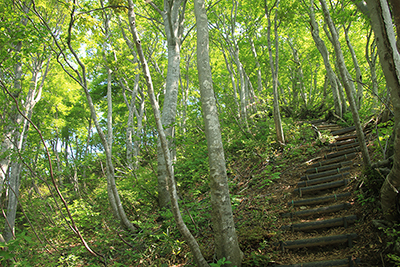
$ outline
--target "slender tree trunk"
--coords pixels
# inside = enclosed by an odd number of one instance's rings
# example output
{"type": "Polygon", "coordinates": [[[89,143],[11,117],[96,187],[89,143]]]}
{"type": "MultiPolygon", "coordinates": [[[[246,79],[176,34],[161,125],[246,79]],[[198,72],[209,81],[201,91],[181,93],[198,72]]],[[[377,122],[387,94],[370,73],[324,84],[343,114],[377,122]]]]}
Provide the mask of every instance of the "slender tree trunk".
{"type": "Polygon", "coordinates": [[[360,67],[353,47],[350,41],[349,33],[348,32],[351,25],[351,21],[347,27],[343,26],[344,31],[347,45],[351,54],[354,66],[356,73],[356,78],[355,80],[357,84],[357,91],[355,100],[357,108],[358,109],[360,109],[362,103],[363,93],[362,75],[360,67]]]}
{"type": "Polygon", "coordinates": [[[396,210],[396,201],[400,187],[400,56],[396,46],[395,33],[394,35],[392,20],[390,16],[390,12],[386,1],[372,0],[367,0],[372,27],[375,34],[381,66],[385,76],[387,85],[390,90],[391,100],[393,107],[395,123],[393,128],[395,136],[394,145],[393,167],[385,180],[380,192],[381,196],[381,205],[385,218],[392,221],[398,220],[398,214],[396,210]]]}
{"type": "Polygon", "coordinates": [[[305,92],[304,83],[304,76],[302,68],[297,49],[295,49],[289,37],[289,42],[288,42],[292,50],[293,58],[294,63],[296,64],[296,68],[294,72],[294,86],[293,90],[295,90],[300,93],[304,106],[307,106],[307,97],[305,92]]]}
{"type": "MultiPolygon", "coordinates": [[[[162,123],[165,128],[165,132],[168,139],[171,156],[174,156],[174,133],[175,129],[174,125],[176,117],[176,113],[179,88],[180,66],[180,58],[181,40],[183,29],[183,21],[186,3],[186,0],[176,0],[170,1],[164,0],[164,12],[159,11],[163,17],[165,32],[167,37],[168,57],[168,68],[166,82],[166,91],[164,99],[162,114],[162,123]]],[[[163,152],[160,140],[158,140],[158,199],[160,208],[166,208],[170,201],[170,195],[168,191],[167,172],[167,164],[163,154],[163,152]]],[[[154,8],[155,6],[152,2],[154,8]]]]}
{"type": "Polygon", "coordinates": [[[233,95],[235,106],[237,109],[237,114],[240,115],[240,110],[239,103],[237,97],[237,87],[233,73],[226,55],[225,52],[224,48],[222,46],[222,50],[226,65],[227,69],[229,73],[232,85],[233,91],[233,95]]]}
{"type": "MultiPolygon", "coordinates": [[[[27,94],[20,108],[24,113],[24,115],[30,119],[33,113],[33,109],[41,98],[44,82],[48,73],[50,64],[50,57],[48,56],[43,55],[36,57],[32,57],[31,68],[32,75],[27,94]],[[44,68],[43,63],[47,60],[44,68]]],[[[7,242],[11,240],[15,233],[15,223],[19,192],[20,178],[22,163],[17,159],[8,162],[11,166],[8,179],[9,185],[8,189],[7,220],[4,232],[4,237],[7,242]]],[[[10,122],[14,128],[6,136],[10,140],[11,147],[5,149],[14,149],[13,153],[21,153],[25,150],[25,145],[29,129],[29,123],[17,112],[16,107],[12,107],[10,122]]],[[[17,92],[22,98],[22,89],[21,78],[23,73],[21,59],[19,54],[22,48],[22,44],[20,40],[16,46],[17,61],[15,65],[14,74],[14,92],[17,92]]],[[[26,27],[27,23],[26,18],[24,18],[23,23],[26,27]]],[[[28,8],[26,5],[24,12],[28,13],[28,8]]]]}
{"type": "Polygon", "coordinates": [[[339,117],[343,117],[342,103],[339,92],[339,88],[336,75],[333,70],[329,58],[329,53],[324,41],[320,37],[319,32],[319,28],[318,24],[315,19],[314,5],[314,1],[311,0],[310,7],[310,17],[311,33],[318,50],[323,58],[324,63],[327,74],[331,87],[334,102],[335,112],[339,117]]]}
{"type": "MultiPolygon", "coordinates": [[[[124,101],[128,109],[128,115],[126,137],[127,152],[126,153],[127,158],[128,166],[131,170],[137,170],[139,162],[138,158],[140,151],[139,136],[143,128],[143,123],[142,125],[144,110],[144,98],[143,96],[140,98],[138,94],[142,94],[142,90],[139,85],[140,74],[136,74],[135,76],[133,88],[130,103],[126,96],[126,92],[129,88],[129,85],[127,79],[123,78],[118,79],[120,84],[123,89],[123,93],[124,101]],[[137,129],[135,134],[134,125],[134,116],[136,116],[137,122],[137,129]],[[139,104],[139,109],[136,108],[136,98],[141,99],[139,104]],[[137,138],[133,139],[134,134],[137,138]]],[[[125,30],[122,26],[121,20],[119,20],[119,23],[123,37],[132,54],[135,63],[139,63],[135,49],[134,45],[125,34],[125,30]]],[[[138,71],[141,67],[134,67],[138,71]]]]}
{"type": "Polygon", "coordinates": [[[242,253],[239,247],[234,224],[229,192],[229,188],[227,178],[224,153],[221,136],[220,127],[214,95],[209,58],[209,46],[208,23],[204,0],[195,0],[195,7],[197,34],[197,64],[199,79],[203,116],[205,123],[205,129],[208,147],[210,171],[211,204],[212,206],[212,219],[217,259],[225,258],[232,263],[225,266],[241,266],[242,257],[242,253]]]}
{"type": "Polygon", "coordinates": [[[278,27],[278,14],[279,0],[277,0],[276,4],[276,8],[274,22],[275,44],[275,65],[274,63],[271,40],[271,20],[270,15],[267,4],[267,0],[265,0],[265,12],[268,22],[268,31],[267,36],[268,40],[269,60],[272,75],[273,85],[273,102],[274,118],[275,128],[277,136],[277,140],[282,144],[286,143],[283,131],[280,112],[279,107],[278,80],[279,62],[279,42],[278,38],[279,38],[277,31],[278,27]]]}
{"type": "Polygon", "coordinates": [[[367,36],[367,41],[365,54],[367,62],[369,66],[372,84],[373,104],[373,109],[377,108],[378,102],[378,81],[376,71],[376,64],[377,58],[376,43],[375,38],[372,39],[374,39],[371,44],[370,42],[372,34],[372,27],[371,29],[367,36]]]}
{"type": "Polygon", "coordinates": [[[254,43],[251,37],[249,37],[249,40],[251,47],[252,52],[255,59],[256,64],[257,80],[257,90],[259,94],[261,93],[263,88],[262,85],[262,80],[261,67],[258,58],[256,49],[254,45],[254,43]]]}
{"type": "Polygon", "coordinates": [[[357,137],[359,141],[362,154],[363,158],[364,166],[367,169],[371,167],[370,158],[368,152],[362,127],[360,121],[357,108],[355,102],[353,95],[354,90],[354,84],[348,71],[346,67],[343,54],[340,46],[339,39],[337,32],[332,20],[325,0],[320,0],[325,19],[329,27],[332,37],[333,44],[335,49],[339,69],[344,85],[352,113],[355,127],[356,127],[357,137]]]}
{"type": "Polygon", "coordinates": [[[172,168],[172,161],[170,157],[170,152],[168,148],[168,144],[161,121],[161,118],[158,106],[154,93],[153,85],[148,65],[144,55],[136,28],[135,14],[133,8],[134,7],[133,0],[128,0],[129,7],[128,14],[130,28],[137,51],[141,63],[144,76],[148,90],[148,92],[153,110],[157,128],[160,137],[160,141],[167,164],[167,170],[168,182],[171,204],[171,209],[175,219],[178,229],[188,244],[194,256],[197,265],[201,267],[205,266],[209,266],[205,260],[200,250],[198,243],[188,229],[181,216],[178,203],[178,199],[172,168]]]}
{"type": "Polygon", "coordinates": [[[392,14],[396,29],[397,36],[397,40],[396,45],[397,45],[397,49],[400,53],[400,1],[396,0],[388,0],[391,6],[392,10],[391,14],[392,14]]]}

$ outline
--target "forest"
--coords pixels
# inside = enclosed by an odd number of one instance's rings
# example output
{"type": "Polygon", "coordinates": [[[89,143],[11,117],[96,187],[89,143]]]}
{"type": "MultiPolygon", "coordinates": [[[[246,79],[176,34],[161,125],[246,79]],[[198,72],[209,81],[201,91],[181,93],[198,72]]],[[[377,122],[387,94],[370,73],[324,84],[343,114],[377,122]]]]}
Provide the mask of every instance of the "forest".
{"type": "MultiPolygon", "coordinates": [[[[287,192],[312,160],[321,155],[335,141],[330,132],[314,125],[318,120],[343,127],[352,127],[360,149],[352,165],[358,171],[351,174],[352,204],[357,211],[356,228],[365,233],[345,254],[361,255],[362,266],[400,266],[400,203],[398,195],[400,188],[400,3],[396,0],[257,0],[251,1],[229,0],[2,0],[0,4],[0,178],[0,266],[276,266],[295,262],[293,254],[278,253],[282,235],[280,213],[292,194],[287,192]]],[[[317,259],[333,259],[335,252],[331,249],[332,253],[317,259]]],[[[299,261],[306,261],[307,251],[302,251],[299,261]]]]}

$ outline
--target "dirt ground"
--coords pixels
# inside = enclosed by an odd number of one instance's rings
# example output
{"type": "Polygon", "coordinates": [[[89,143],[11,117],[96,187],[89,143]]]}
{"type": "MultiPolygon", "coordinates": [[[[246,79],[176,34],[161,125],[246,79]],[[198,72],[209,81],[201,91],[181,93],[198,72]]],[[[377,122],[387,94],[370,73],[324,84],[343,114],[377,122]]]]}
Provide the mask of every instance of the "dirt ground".
{"type": "MultiPolygon", "coordinates": [[[[358,266],[395,266],[387,260],[386,255],[389,251],[386,234],[374,227],[371,221],[382,219],[378,198],[364,200],[362,196],[368,197],[363,181],[361,153],[353,161],[350,177],[351,181],[347,186],[339,188],[333,192],[337,194],[351,192],[351,197],[338,200],[332,204],[337,204],[348,202],[353,206],[349,209],[341,211],[318,218],[325,219],[350,215],[357,215],[356,223],[349,225],[346,229],[342,227],[305,232],[280,232],[280,226],[290,224],[294,221],[299,222],[311,221],[317,219],[308,216],[306,220],[283,218],[279,214],[296,210],[290,206],[290,201],[299,199],[298,193],[293,192],[309,164],[316,162],[317,158],[327,153],[327,147],[321,147],[316,154],[305,160],[293,160],[286,163],[285,169],[281,171],[280,179],[276,180],[272,185],[262,190],[255,189],[244,198],[237,209],[236,214],[240,242],[245,253],[245,266],[265,266],[300,263],[336,259],[345,259],[349,257],[361,259],[358,266]],[[346,244],[333,245],[325,247],[302,248],[282,251],[279,247],[279,241],[309,238],[319,236],[338,235],[346,233],[357,233],[358,237],[354,240],[351,248],[346,244]],[[256,216],[257,212],[262,212],[257,220],[256,216]],[[243,230],[243,226],[247,227],[247,231],[243,230]],[[253,233],[258,229],[258,234],[253,233]],[[247,220],[247,224],[242,222],[247,220]]],[[[368,136],[368,146],[371,147],[373,136],[368,136]]],[[[307,207],[298,207],[297,211],[307,207]]],[[[322,195],[328,192],[318,192],[322,195]]],[[[313,197],[313,194],[306,197],[313,197]]],[[[312,206],[316,208],[320,206],[312,206]]]]}

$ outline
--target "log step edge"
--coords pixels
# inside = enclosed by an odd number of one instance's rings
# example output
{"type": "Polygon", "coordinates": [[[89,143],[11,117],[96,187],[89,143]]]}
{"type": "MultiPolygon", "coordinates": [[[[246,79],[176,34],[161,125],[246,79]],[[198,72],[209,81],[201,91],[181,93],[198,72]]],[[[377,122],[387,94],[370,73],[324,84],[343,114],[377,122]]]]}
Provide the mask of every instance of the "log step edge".
{"type": "Polygon", "coordinates": [[[336,163],[328,165],[318,167],[309,169],[306,170],[306,173],[317,173],[324,172],[330,170],[344,167],[352,164],[352,163],[351,159],[350,161],[340,162],[342,163],[336,163]]]}
{"type": "Polygon", "coordinates": [[[347,242],[348,245],[351,249],[353,240],[357,238],[357,234],[355,233],[350,233],[348,234],[338,235],[321,237],[305,239],[294,240],[288,241],[280,241],[279,244],[283,252],[284,252],[285,249],[291,249],[307,247],[322,246],[343,243],[347,242]]]}
{"type": "Polygon", "coordinates": [[[348,185],[350,183],[350,179],[344,179],[342,180],[335,181],[327,183],[326,183],[310,186],[298,188],[293,191],[294,193],[298,192],[301,198],[305,193],[309,193],[322,190],[335,188],[348,185]]]}
{"type": "Polygon", "coordinates": [[[351,174],[348,172],[345,173],[341,173],[330,176],[323,177],[306,181],[300,182],[297,185],[297,187],[305,187],[313,185],[322,184],[320,183],[330,182],[336,180],[340,178],[345,178],[351,174]]]}
{"type": "MultiPolygon", "coordinates": [[[[322,161],[322,162],[315,163],[309,166],[311,170],[311,168],[316,168],[331,164],[340,162],[345,160],[347,161],[352,159],[356,157],[356,154],[354,153],[350,153],[352,154],[348,154],[341,156],[337,157],[322,161]]],[[[306,172],[308,171],[307,169],[306,172]]]]}
{"type": "Polygon", "coordinates": [[[327,206],[311,209],[302,210],[294,212],[286,213],[280,213],[281,217],[286,218],[290,218],[308,216],[318,214],[328,213],[335,212],[345,209],[350,209],[352,206],[349,202],[335,205],[327,206]]]}
{"type": "Polygon", "coordinates": [[[301,223],[288,225],[283,225],[280,230],[287,231],[307,231],[317,229],[326,228],[339,227],[344,226],[342,227],[347,228],[349,224],[353,224],[357,219],[357,215],[352,215],[343,217],[318,221],[314,221],[301,223]]]}
{"type": "Polygon", "coordinates": [[[350,256],[346,259],[331,260],[325,261],[321,261],[313,262],[303,263],[288,265],[278,265],[274,264],[273,266],[286,267],[321,267],[340,266],[345,266],[354,267],[358,266],[361,262],[360,258],[352,259],[352,256],[350,256]]]}
{"type": "Polygon", "coordinates": [[[291,206],[298,206],[324,203],[327,202],[332,201],[336,201],[339,199],[352,196],[350,192],[345,192],[347,193],[335,194],[334,194],[326,196],[312,198],[304,199],[299,200],[295,201],[288,202],[288,205],[291,206]]]}
{"type": "Polygon", "coordinates": [[[343,173],[350,170],[352,168],[350,167],[345,167],[339,168],[340,167],[333,169],[321,172],[317,172],[312,174],[308,174],[301,177],[300,180],[309,180],[318,178],[332,175],[340,173],[343,173]]]}

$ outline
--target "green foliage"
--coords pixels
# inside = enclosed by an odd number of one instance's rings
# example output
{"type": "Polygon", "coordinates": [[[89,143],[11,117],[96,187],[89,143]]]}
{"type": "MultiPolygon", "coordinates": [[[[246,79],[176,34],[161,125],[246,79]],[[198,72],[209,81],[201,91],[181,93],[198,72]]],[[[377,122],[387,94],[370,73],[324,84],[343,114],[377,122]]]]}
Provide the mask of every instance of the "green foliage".
{"type": "MultiPolygon", "coordinates": [[[[31,237],[25,230],[16,235],[16,238],[11,240],[7,243],[0,243],[0,264],[3,264],[5,266],[10,266],[8,265],[11,261],[15,261],[13,266],[36,266],[37,262],[44,261],[49,255],[48,251],[45,251],[45,247],[40,243],[36,240],[31,237]],[[37,253],[39,251],[42,253],[37,253]]],[[[48,266],[52,266],[50,260],[48,266]]]]}
{"type": "Polygon", "coordinates": [[[281,173],[279,172],[270,173],[272,168],[270,167],[271,168],[267,168],[272,165],[269,165],[262,173],[262,175],[265,175],[265,177],[259,184],[259,185],[258,189],[262,189],[266,186],[267,186],[271,185],[274,181],[275,180],[279,179],[281,173]]]}
{"type": "MultiPolygon", "coordinates": [[[[23,92],[12,93],[26,93],[32,79],[33,59],[46,59],[57,48],[49,35],[52,31],[64,51],[52,55],[49,73],[44,83],[42,98],[35,107],[32,118],[39,126],[49,147],[58,184],[68,204],[76,224],[90,245],[106,256],[109,266],[168,266],[181,262],[190,262],[191,257],[169,210],[158,211],[157,203],[156,158],[157,135],[148,101],[144,102],[145,107],[144,128],[138,131],[134,141],[140,141],[140,165],[135,171],[126,167],[126,132],[128,112],[118,79],[126,79],[131,89],[139,66],[125,41],[121,28],[129,39],[125,8],[116,7],[127,3],[122,0],[111,0],[105,3],[115,7],[100,10],[100,3],[95,1],[81,1],[79,5],[57,1],[35,1],[38,9],[50,26],[50,31],[34,13],[23,11],[18,4],[8,0],[0,3],[0,43],[4,45],[0,51],[2,80],[12,88],[16,63],[21,61],[23,92]],[[71,9],[76,8],[71,42],[84,63],[96,114],[101,128],[105,129],[107,109],[105,64],[112,68],[113,124],[113,160],[115,164],[117,186],[127,217],[139,227],[139,233],[133,235],[121,227],[112,214],[109,204],[105,173],[107,167],[98,132],[94,127],[82,88],[62,68],[57,61],[70,60],[72,56],[65,44],[71,9]],[[104,35],[104,12],[111,16],[109,38],[104,35]],[[21,51],[15,48],[21,42],[21,51]]],[[[309,7],[298,1],[282,1],[278,14],[281,23],[279,29],[279,73],[281,106],[284,111],[283,128],[287,143],[283,145],[277,142],[272,109],[272,89],[266,42],[266,21],[262,1],[239,1],[237,18],[231,18],[232,1],[224,1],[210,7],[211,42],[210,49],[215,93],[221,125],[233,208],[240,218],[242,200],[247,197],[246,187],[260,194],[252,200],[258,208],[268,206],[271,186],[284,173],[285,161],[303,160],[318,151],[314,130],[306,123],[299,123],[288,115],[307,119],[319,116],[334,103],[329,92],[323,97],[325,69],[320,54],[311,37],[307,13],[309,7]],[[237,64],[231,57],[233,38],[237,43],[240,61],[254,90],[254,96],[248,96],[249,127],[243,124],[238,115],[233,86],[239,86],[237,64]],[[225,50],[229,67],[234,74],[232,83],[221,49],[225,50]],[[299,62],[294,62],[289,40],[298,52],[299,62]],[[305,100],[301,98],[297,80],[304,85],[305,100]],[[262,87],[256,88],[258,78],[257,69],[262,73],[262,87]],[[254,42],[257,56],[253,55],[249,39],[254,42]],[[295,77],[301,68],[304,77],[295,77]],[[286,12],[294,9],[301,12],[286,12]],[[256,59],[261,67],[256,67],[256,59]]],[[[2,260],[16,258],[16,266],[98,266],[99,262],[83,248],[75,234],[69,229],[64,208],[59,208],[60,203],[48,178],[49,170],[42,147],[37,145],[38,135],[30,130],[26,150],[21,157],[32,170],[23,169],[21,183],[21,203],[42,240],[49,240],[49,244],[37,242],[24,217],[17,220],[17,238],[6,245],[2,243],[2,260]]],[[[180,93],[175,128],[175,140],[171,140],[176,151],[175,173],[183,219],[207,252],[213,253],[210,243],[211,208],[209,196],[209,164],[203,124],[193,44],[195,40],[192,4],[188,2],[184,23],[186,36],[181,48],[181,90],[188,86],[188,96],[180,93]],[[189,67],[187,73],[183,70],[187,63],[189,67]]],[[[151,74],[161,108],[163,104],[168,57],[166,40],[156,23],[148,23],[146,18],[138,16],[137,24],[146,53],[150,60],[151,74]]],[[[276,218],[260,210],[249,209],[247,217],[238,223],[240,231],[255,244],[248,251],[248,263],[257,266],[268,265],[270,255],[262,254],[267,245],[265,230],[259,224],[264,224],[273,229],[276,218]]],[[[365,38],[361,38],[369,24],[355,10],[354,4],[335,9],[333,20],[345,24],[352,20],[352,38],[362,70],[368,68],[364,59],[365,38]]],[[[0,103],[4,110],[1,117],[0,131],[4,137],[9,126],[7,116],[11,106],[8,98],[1,93],[0,103]]],[[[157,21],[162,21],[162,16],[148,4],[137,2],[134,9],[157,21]]],[[[145,79],[140,75],[138,97],[127,101],[136,101],[134,108],[139,112],[139,102],[147,97],[144,91],[145,79]]],[[[379,188],[380,178],[373,172],[366,174],[365,185],[369,188],[379,188]]],[[[365,97],[359,116],[366,118],[373,105],[371,98],[365,97]]],[[[385,142],[390,134],[391,122],[379,127],[380,142],[385,142]]],[[[364,205],[377,199],[371,192],[359,193],[359,201],[364,205]]],[[[1,160],[8,156],[13,160],[19,158],[11,150],[0,155],[1,160]]],[[[317,141],[317,145],[329,142],[328,133],[322,132],[322,138],[317,141]]],[[[354,122],[348,111],[344,116],[346,126],[354,122]]],[[[227,263],[224,258],[211,266],[220,266],[227,263]]],[[[69,65],[79,71],[77,62],[72,60],[69,65]]],[[[385,86],[380,86],[380,97],[386,93],[385,86]]],[[[377,68],[379,80],[383,81],[382,71],[377,68]]],[[[162,1],[152,1],[162,9],[162,1]]],[[[346,55],[346,61],[352,65],[351,58],[346,55]]],[[[322,17],[318,10],[317,18],[322,21],[322,17]]],[[[329,41],[324,37],[330,51],[329,41]]]]}
{"type": "Polygon", "coordinates": [[[223,258],[218,260],[217,263],[210,263],[210,266],[213,267],[220,267],[226,264],[231,264],[231,262],[227,260],[226,259],[224,256],[223,258]]]}
{"type": "Polygon", "coordinates": [[[378,170],[374,168],[366,169],[364,168],[362,172],[364,178],[364,182],[366,189],[376,196],[379,195],[379,191],[383,184],[385,178],[378,170]]]}
{"type": "Polygon", "coordinates": [[[388,243],[387,241],[387,246],[392,246],[394,251],[390,253],[387,254],[387,256],[391,262],[393,262],[396,266],[400,266],[400,257],[395,251],[396,251],[398,251],[400,244],[400,225],[396,224],[392,226],[394,227],[382,228],[378,228],[382,230],[383,230],[385,234],[389,239],[388,243]]]}
{"type": "Polygon", "coordinates": [[[363,206],[369,203],[371,203],[375,202],[375,197],[372,196],[368,197],[363,193],[359,193],[358,195],[357,193],[357,201],[363,206]]]}
{"type": "MultiPolygon", "coordinates": [[[[269,255],[265,255],[256,251],[252,251],[245,261],[246,265],[251,266],[267,266],[271,261],[271,259],[269,255]]],[[[261,244],[263,244],[262,242],[261,244]]]]}

